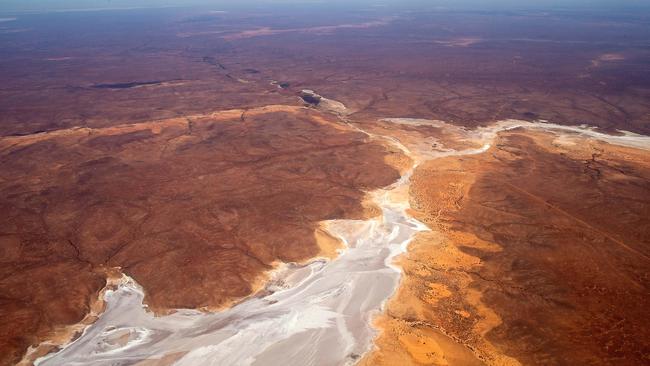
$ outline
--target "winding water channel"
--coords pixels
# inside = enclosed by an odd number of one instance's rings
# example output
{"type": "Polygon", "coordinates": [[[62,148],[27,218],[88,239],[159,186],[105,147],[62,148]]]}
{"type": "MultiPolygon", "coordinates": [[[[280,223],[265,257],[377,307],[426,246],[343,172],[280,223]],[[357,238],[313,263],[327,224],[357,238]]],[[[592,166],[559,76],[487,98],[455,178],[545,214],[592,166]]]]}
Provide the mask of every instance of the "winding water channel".
{"type": "MultiPolygon", "coordinates": [[[[373,200],[381,208],[382,216],[368,220],[336,220],[325,223],[328,231],[342,240],[347,246],[336,259],[329,261],[318,259],[304,266],[287,264],[276,270],[264,296],[252,297],[229,309],[218,313],[206,313],[190,310],[180,310],[171,315],[155,317],[142,306],[144,293],[137,283],[125,276],[116,290],[108,290],[105,295],[106,310],[95,323],[86,328],[82,336],[59,351],[38,360],[36,365],[110,365],[137,364],[140,360],[165,358],[176,365],[340,365],[353,364],[371,348],[374,335],[371,319],[395,291],[401,272],[391,264],[395,256],[406,251],[409,241],[420,231],[428,230],[426,226],[407,215],[409,179],[414,167],[398,181],[386,188],[371,193],[373,200]]],[[[636,135],[609,136],[589,129],[518,121],[503,121],[492,126],[471,131],[454,126],[446,126],[458,130],[482,147],[463,151],[441,150],[427,154],[427,158],[450,155],[476,154],[487,150],[497,132],[520,127],[549,130],[601,139],[614,143],[645,148],[650,146],[648,137],[636,135]]],[[[436,125],[443,122],[411,119],[393,119],[385,121],[401,124],[425,124],[436,125]]],[[[394,139],[384,137],[390,143],[401,145],[394,139]]],[[[401,150],[409,152],[402,144],[401,150]]]]}

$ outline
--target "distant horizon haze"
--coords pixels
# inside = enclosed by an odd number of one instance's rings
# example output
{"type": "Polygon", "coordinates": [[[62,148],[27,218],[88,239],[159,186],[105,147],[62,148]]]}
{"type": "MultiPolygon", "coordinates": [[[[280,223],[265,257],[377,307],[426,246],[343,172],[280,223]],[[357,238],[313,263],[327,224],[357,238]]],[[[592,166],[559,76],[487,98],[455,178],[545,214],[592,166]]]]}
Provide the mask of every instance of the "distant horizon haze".
{"type": "Polygon", "coordinates": [[[650,1],[636,0],[542,0],[531,2],[524,2],[512,0],[409,0],[405,1],[391,0],[356,0],[352,1],[336,0],[331,1],[315,0],[245,0],[239,1],[217,0],[5,0],[0,5],[0,13],[42,12],[59,11],[110,10],[145,8],[178,7],[216,7],[227,9],[258,7],[266,8],[275,6],[340,8],[377,7],[406,8],[422,8],[433,9],[438,8],[453,9],[498,10],[539,10],[588,9],[592,10],[611,9],[635,9],[650,8],[650,1]]]}

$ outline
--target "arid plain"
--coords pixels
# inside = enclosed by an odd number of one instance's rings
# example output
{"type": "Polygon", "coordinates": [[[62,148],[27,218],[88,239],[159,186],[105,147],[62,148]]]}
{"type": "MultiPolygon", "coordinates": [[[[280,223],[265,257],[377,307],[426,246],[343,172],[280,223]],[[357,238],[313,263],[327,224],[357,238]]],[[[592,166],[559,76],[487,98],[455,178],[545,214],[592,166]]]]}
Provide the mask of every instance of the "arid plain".
{"type": "MultiPolygon", "coordinates": [[[[157,9],[10,15],[0,22],[0,213],[0,364],[31,363],[50,352],[49,364],[64,364],[54,352],[77,338],[81,347],[105,309],[105,294],[117,291],[125,274],[142,286],[145,305],[163,322],[179,308],[238,315],[249,299],[280,308],[277,273],[286,263],[315,272],[313,258],[326,258],[324,266],[343,264],[369,238],[389,245],[378,249],[388,263],[368,265],[377,273],[393,272],[378,293],[387,294],[381,307],[364,309],[359,318],[374,330],[372,344],[360,344],[338,361],[368,365],[638,365],[650,362],[650,323],[645,311],[650,305],[650,74],[650,17],[634,11],[456,11],[441,9],[315,9],[308,6],[273,9],[157,9]],[[410,236],[382,234],[373,221],[410,236]],[[400,254],[388,247],[399,239],[400,254]]],[[[167,354],[146,353],[147,341],[128,334],[93,364],[198,364],[188,338],[173,344],[187,345],[167,354]]],[[[291,365],[291,359],[278,361],[274,345],[257,360],[291,365]]],[[[346,327],[334,314],[332,320],[308,327],[346,327]]],[[[309,347],[330,344],[322,332],[309,347]]],[[[356,341],[363,327],[346,325],[356,341]]],[[[208,334],[227,320],[200,329],[208,334]]],[[[327,309],[348,316],[349,307],[327,309]]],[[[290,295],[290,274],[281,283],[290,295]]],[[[350,304],[365,304],[355,293],[350,304]]],[[[65,357],[76,357],[74,343],[65,357]]]]}

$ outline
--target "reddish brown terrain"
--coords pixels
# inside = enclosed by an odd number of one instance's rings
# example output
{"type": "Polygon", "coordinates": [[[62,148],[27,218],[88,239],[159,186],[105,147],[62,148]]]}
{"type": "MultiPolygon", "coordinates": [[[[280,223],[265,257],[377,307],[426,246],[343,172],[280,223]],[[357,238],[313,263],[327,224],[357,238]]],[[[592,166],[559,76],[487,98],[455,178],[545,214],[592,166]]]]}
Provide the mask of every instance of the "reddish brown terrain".
{"type": "MultiPolygon", "coordinates": [[[[222,309],[257,291],[276,264],[334,255],[332,240],[317,227],[322,220],[376,216],[365,194],[396,181],[410,161],[390,140],[369,137],[354,126],[422,148],[431,145],[431,136],[451,150],[476,147],[441,128],[397,126],[379,120],[389,117],[425,118],[471,128],[510,118],[570,125],[587,124],[606,131],[625,130],[650,135],[650,18],[643,12],[625,9],[616,12],[580,11],[410,9],[383,7],[315,9],[279,6],[275,8],[228,9],[226,13],[199,8],[8,14],[0,24],[0,304],[0,365],[18,363],[28,348],[46,340],[66,341],[69,327],[102,310],[97,298],[109,279],[125,272],[144,287],[147,304],[159,314],[176,308],[222,309]],[[345,117],[304,104],[299,95],[304,88],[346,105],[345,117]]],[[[361,360],[366,364],[407,364],[641,365],[650,361],[647,312],[650,229],[650,171],[648,151],[583,139],[575,145],[558,144],[550,133],[516,130],[502,133],[485,154],[434,159],[425,156],[413,176],[410,194],[413,215],[434,230],[417,236],[399,263],[405,272],[400,287],[376,321],[379,333],[375,350],[361,360]]]]}
{"type": "Polygon", "coordinates": [[[347,11],[319,11],[315,18],[313,9],[289,7],[274,10],[286,16],[278,17],[271,10],[216,13],[198,9],[166,10],[162,9],[101,12],[27,15],[3,24],[7,31],[25,29],[30,31],[0,34],[6,52],[0,64],[2,70],[0,108],[3,118],[0,134],[19,134],[76,126],[100,127],[113,124],[167,118],[222,109],[251,107],[286,102],[292,93],[307,87],[347,105],[361,117],[417,117],[437,119],[464,125],[474,125],[507,118],[543,119],[562,124],[587,124],[650,134],[648,124],[650,71],[648,67],[650,61],[648,16],[640,12],[619,10],[619,14],[567,10],[544,13],[529,11],[460,11],[383,9],[347,11]],[[268,83],[274,79],[286,89],[268,83]]]}
{"type": "Polygon", "coordinates": [[[367,357],[366,365],[414,364],[558,365],[638,365],[646,363],[650,356],[649,322],[645,314],[650,302],[648,295],[650,221],[650,167],[647,152],[581,139],[566,146],[550,134],[520,130],[501,134],[493,148],[482,154],[431,160],[417,169],[412,182],[411,197],[415,215],[435,231],[418,236],[406,256],[400,260],[406,276],[397,294],[388,305],[387,312],[376,321],[383,331],[377,342],[380,350],[367,357]]]}
{"type": "Polygon", "coordinates": [[[16,360],[23,348],[52,331],[53,326],[79,322],[105,283],[107,268],[118,268],[135,279],[146,289],[149,305],[155,309],[194,308],[216,309],[251,293],[265,271],[272,269],[275,263],[301,261],[320,254],[314,232],[319,221],[336,218],[363,218],[370,211],[362,206],[363,190],[372,190],[396,180],[398,172],[383,161],[393,152],[368,141],[366,135],[345,128],[332,118],[302,107],[270,107],[247,110],[240,110],[107,128],[66,130],[36,136],[8,137],[0,141],[2,148],[2,249],[2,317],[13,321],[3,325],[3,338],[16,360]]]}

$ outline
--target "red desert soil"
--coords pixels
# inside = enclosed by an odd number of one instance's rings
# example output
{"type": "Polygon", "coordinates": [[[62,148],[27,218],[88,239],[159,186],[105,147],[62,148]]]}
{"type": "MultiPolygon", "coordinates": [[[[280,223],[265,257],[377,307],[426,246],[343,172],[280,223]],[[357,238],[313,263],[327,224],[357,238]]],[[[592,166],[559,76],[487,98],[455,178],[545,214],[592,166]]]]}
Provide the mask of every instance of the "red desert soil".
{"type": "MultiPolygon", "coordinates": [[[[394,126],[376,120],[390,116],[435,119],[470,127],[508,118],[578,124],[650,134],[650,84],[647,16],[638,13],[564,12],[456,11],[437,8],[395,13],[392,7],[314,12],[291,6],[291,11],[207,13],[180,9],[129,11],[121,15],[76,13],[26,14],[5,27],[30,30],[5,35],[0,63],[0,305],[0,365],[18,359],[27,346],[54,335],[59,326],[92,320],[91,305],[117,265],[146,287],[148,303],[157,310],[178,307],[218,308],[250,293],[277,260],[302,260],[317,254],[332,255],[332,247],[318,249],[314,233],[320,220],[370,214],[360,203],[364,192],[393,181],[401,157],[327,117],[300,109],[259,109],[263,105],[292,104],[304,88],[347,105],[350,120],[377,134],[395,136],[410,146],[432,143],[421,137],[435,136],[454,149],[466,148],[461,141],[451,144],[444,128],[394,126]],[[213,114],[233,107],[247,109],[213,114]]],[[[368,358],[379,364],[440,363],[506,362],[505,354],[525,363],[602,363],[648,363],[647,324],[638,309],[647,305],[648,265],[636,251],[648,256],[648,157],[631,150],[593,143],[577,148],[550,146],[546,137],[520,132],[502,135],[501,144],[482,156],[436,160],[419,167],[412,193],[417,215],[440,233],[420,235],[402,261],[407,277],[380,324],[387,330],[378,343],[386,351],[368,358]]]]}
{"type": "Polygon", "coordinates": [[[379,348],[364,359],[364,365],[643,365],[650,360],[649,280],[650,244],[650,163],[647,152],[581,139],[568,144],[545,132],[513,131],[500,134],[496,144],[484,154],[431,160],[418,168],[413,177],[411,191],[413,214],[434,230],[419,235],[399,262],[405,273],[400,288],[377,321],[381,331],[376,343],[379,348]]]}
{"type": "Polygon", "coordinates": [[[398,170],[385,162],[399,157],[397,152],[389,150],[331,117],[303,107],[275,106],[95,129],[71,129],[48,133],[0,139],[0,261],[0,319],[0,365],[18,361],[28,346],[61,333],[62,327],[81,322],[105,285],[111,268],[119,268],[144,286],[149,307],[157,311],[178,308],[218,309],[250,294],[277,261],[301,261],[322,253],[331,254],[331,248],[319,248],[316,234],[319,221],[338,218],[363,218],[374,212],[363,204],[364,192],[387,185],[399,177],[398,170]]]}

